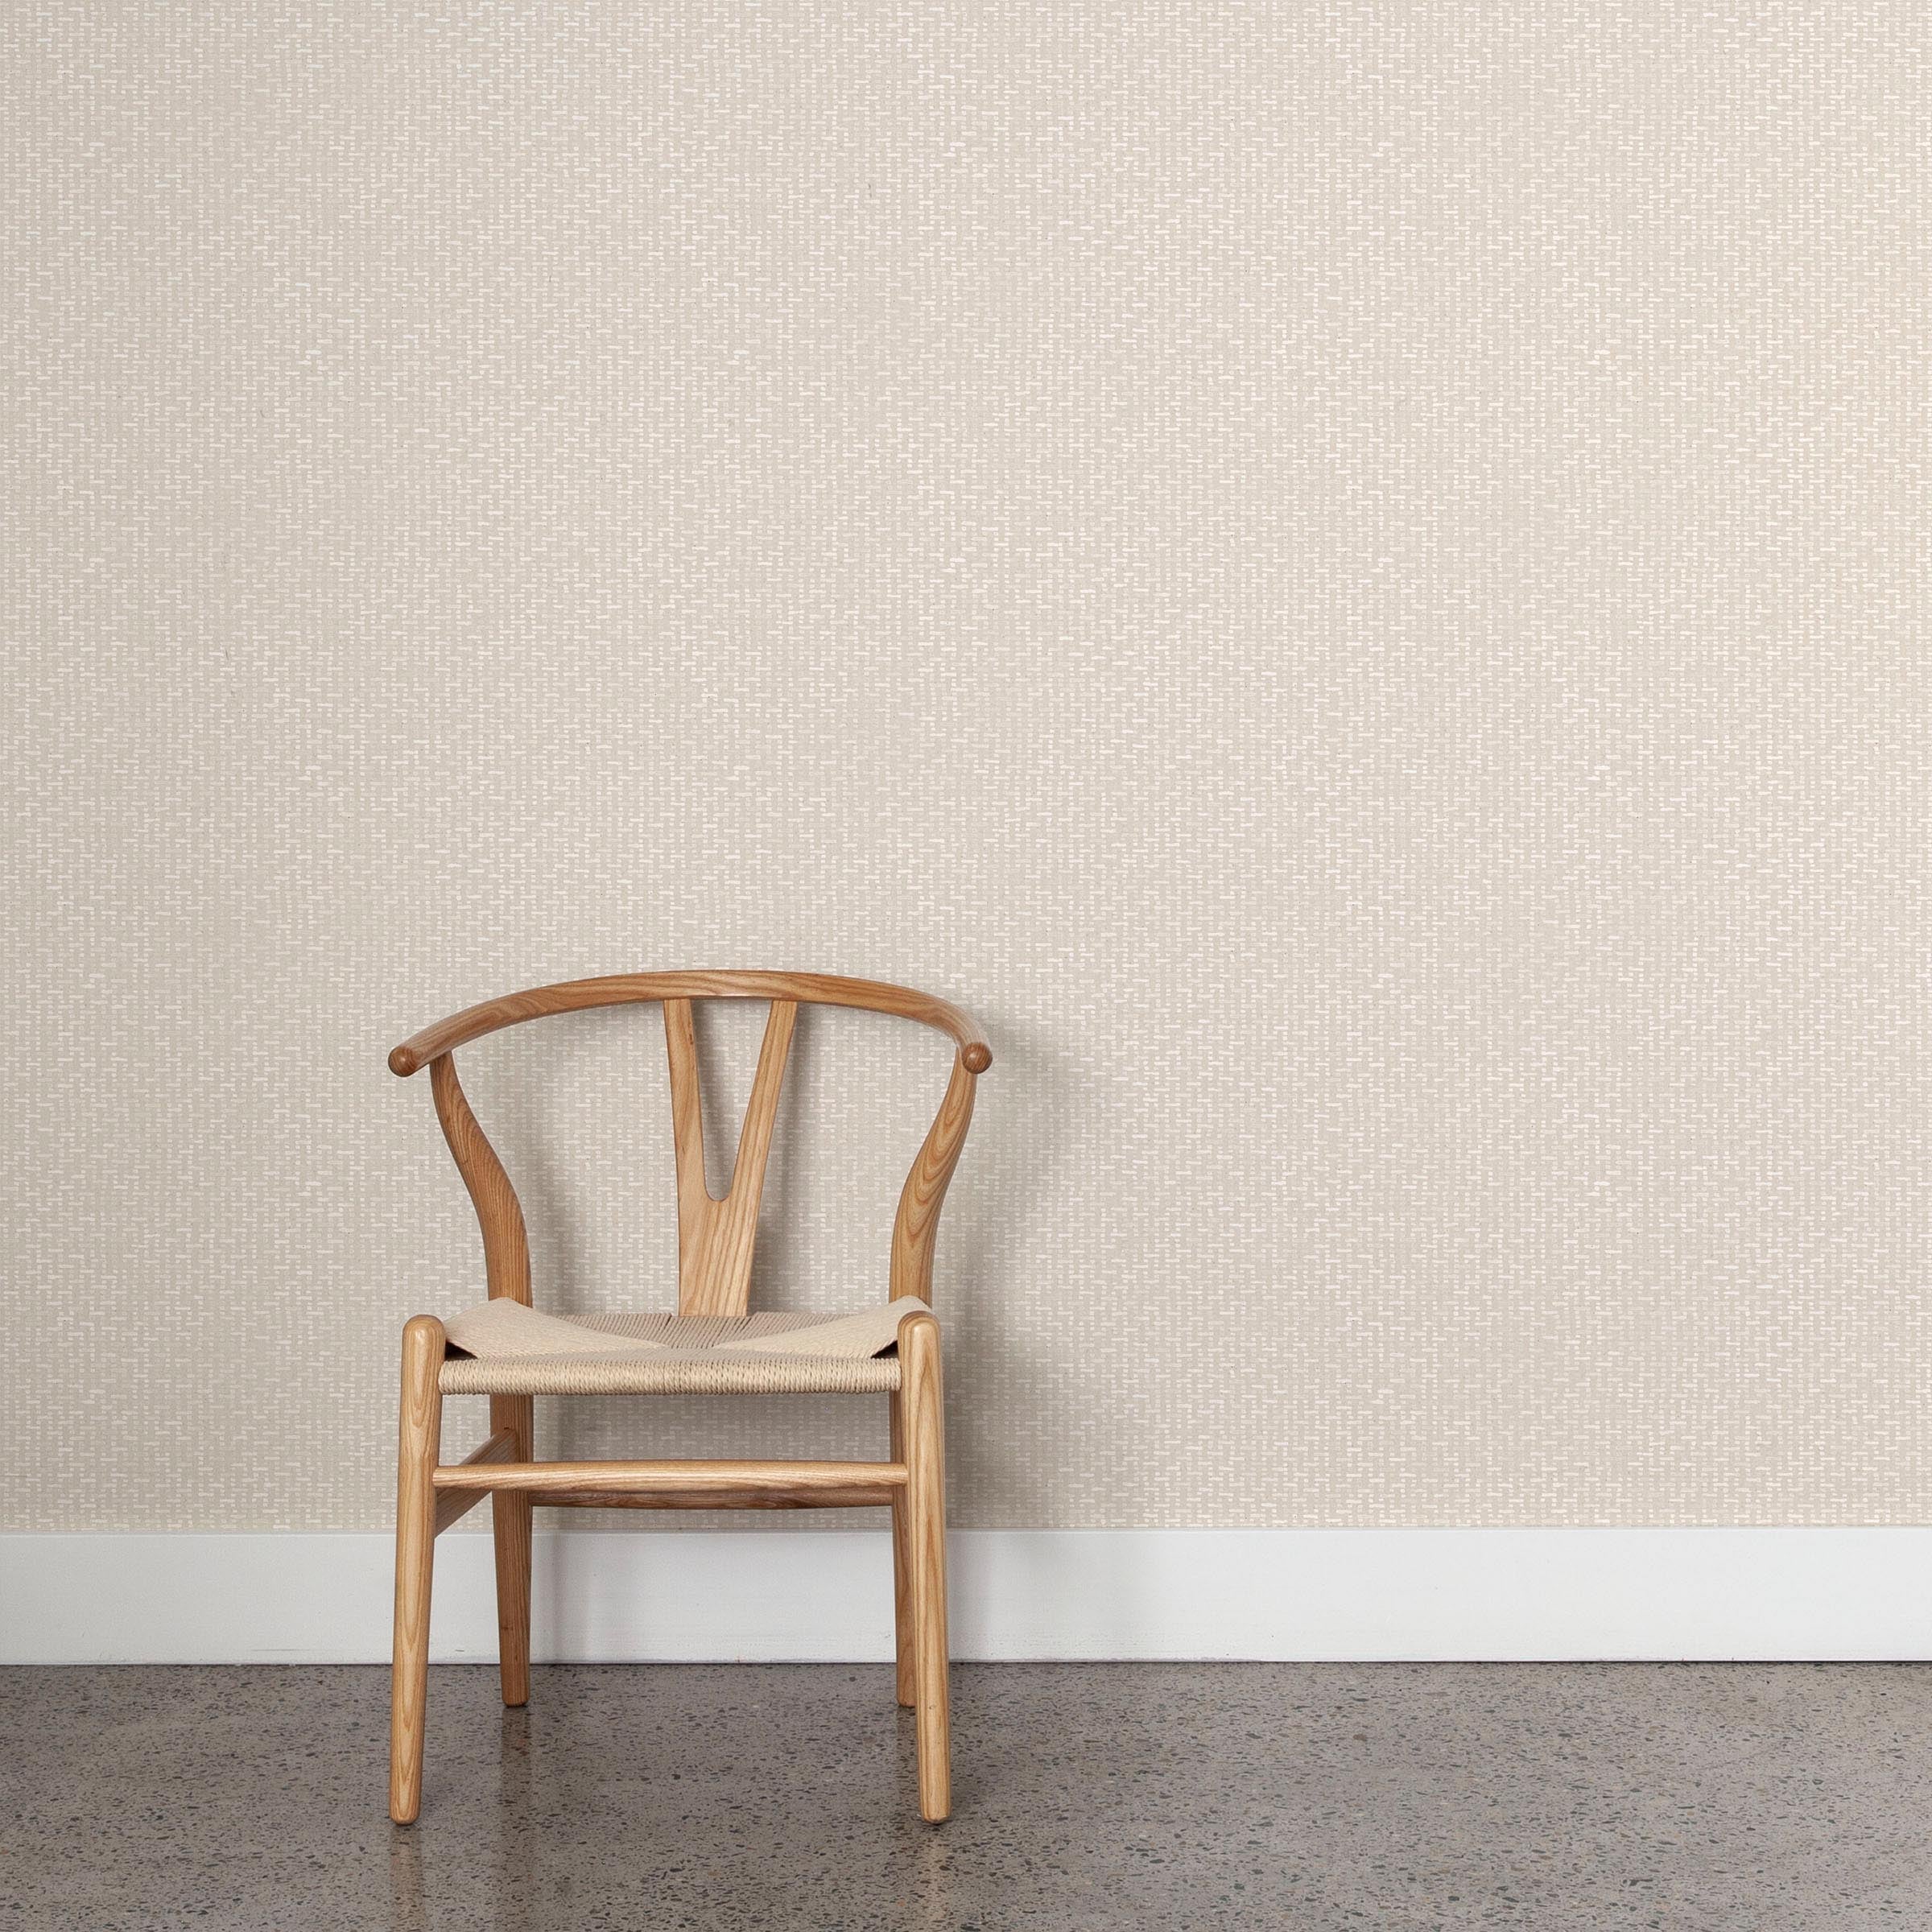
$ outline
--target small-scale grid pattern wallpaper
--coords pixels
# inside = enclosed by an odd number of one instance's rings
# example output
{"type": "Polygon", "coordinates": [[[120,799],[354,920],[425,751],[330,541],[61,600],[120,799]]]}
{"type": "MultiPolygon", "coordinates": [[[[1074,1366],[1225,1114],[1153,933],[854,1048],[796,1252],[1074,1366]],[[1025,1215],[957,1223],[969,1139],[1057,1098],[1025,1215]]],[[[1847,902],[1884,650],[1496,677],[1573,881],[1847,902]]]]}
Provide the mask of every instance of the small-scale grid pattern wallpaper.
{"type": "MultiPolygon", "coordinates": [[[[1927,655],[1932,16],[1910,3],[1051,5],[21,3],[0,18],[4,221],[4,1108],[8,1440],[0,1500],[10,1528],[380,1526],[390,1510],[397,1329],[480,1292],[476,1234],[426,1092],[383,1068],[396,1038],[472,998],[554,977],[675,965],[780,965],[902,979],[973,1005],[997,1045],[941,1246],[956,1521],[966,1526],[1901,1521],[1928,1515],[1932,743],[1927,655]]],[[[673,1294],[673,1208],[661,1029],[641,1011],[555,1022],[471,1051],[472,1092],[523,1187],[548,1306],[664,1305],[673,1294]]],[[[899,1023],[822,1013],[805,1025],[769,1203],[760,1290],[770,1304],[828,1307],[879,1294],[897,1182],[945,1079],[944,1043],[899,1023]]],[[[584,1454],[874,1447],[871,1405],[552,1406],[547,1443],[584,1454]]],[[[755,1014],[712,1024],[720,1113],[742,1098],[755,1014]]]]}

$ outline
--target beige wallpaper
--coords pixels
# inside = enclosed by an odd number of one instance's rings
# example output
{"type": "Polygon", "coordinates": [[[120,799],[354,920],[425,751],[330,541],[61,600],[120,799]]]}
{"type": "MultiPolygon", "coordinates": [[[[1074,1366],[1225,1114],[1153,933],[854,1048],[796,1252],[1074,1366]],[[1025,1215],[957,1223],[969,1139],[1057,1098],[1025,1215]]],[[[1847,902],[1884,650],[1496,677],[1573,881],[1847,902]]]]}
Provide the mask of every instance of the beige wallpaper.
{"type": "MultiPolygon", "coordinates": [[[[0,14],[4,257],[4,1182],[9,1410],[0,1521],[22,1528],[378,1526],[389,1512],[396,1330],[477,1294],[476,1236],[422,1084],[384,1071],[396,1038],[471,998],[554,976],[671,965],[778,964],[901,978],[975,1006],[997,1050],[941,1245],[956,1522],[980,1525],[1900,1521],[1932,1513],[1926,1318],[1932,1063],[1928,487],[1931,20],[1911,4],[1117,5],[19,3],[0,14]]],[[[655,1016],[601,1014],[475,1049],[473,1092],[522,1184],[551,1306],[662,1305],[674,1290],[668,1115],[655,1016]]],[[[945,1076],[944,1046],[903,1026],[824,1014],[803,1031],[762,1258],[768,1301],[820,1307],[879,1294],[896,1183],[945,1076]]],[[[873,1442],[848,1407],[669,1405],[552,1415],[548,1442],[586,1452],[873,1442]]],[[[736,1098],[750,1046],[743,1013],[712,1031],[736,1098]]]]}

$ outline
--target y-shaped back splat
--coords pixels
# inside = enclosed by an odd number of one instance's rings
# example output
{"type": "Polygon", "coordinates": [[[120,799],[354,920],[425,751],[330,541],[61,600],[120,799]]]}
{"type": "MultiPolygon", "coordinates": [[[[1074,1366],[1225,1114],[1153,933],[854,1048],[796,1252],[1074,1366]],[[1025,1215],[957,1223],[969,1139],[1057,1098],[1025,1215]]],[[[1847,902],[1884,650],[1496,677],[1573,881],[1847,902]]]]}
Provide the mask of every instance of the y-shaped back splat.
{"type": "Polygon", "coordinates": [[[799,1001],[897,1014],[945,1032],[958,1048],[946,1095],[902,1189],[892,1233],[890,1295],[931,1298],[932,1260],[941,1205],[972,1114],[976,1077],[991,1064],[990,1048],[976,1022],[951,1003],[890,984],[818,975],[750,971],[610,976],[524,990],[474,1005],[415,1034],[390,1053],[391,1071],[406,1077],[430,1066],[438,1116],[480,1218],[491,1295],[530,1302],[530,1265],[525,1225],[513,1187],[464,1099],[452,1057],[456,1048],[513,1025],[556,1013],[649,1001],[663,1002],[670,1059],[679,1196],[680,1311],[687,1315],[745,1313],[760,1195],[780,1087],[799,1001]],[[695,998],[767,999],[771,1008],[729,1193],[721,1200],[711,1196],[705,1182],[701,1114],[690,1003],[695,998]]]}
{"type": "Polygon", "coordinates": [[[691,1005],[688,999],[667,998],[663,1005],[671,1094],[679,1207],[679,1311],[684,1316],[736,1316],[747,1313],[749,1279],[766,1162],[798,1008],[794,1000],[772,999],[728,1192],[722,1198],[711,1195],[706,1178],[702,1108],[691,1005]]]}

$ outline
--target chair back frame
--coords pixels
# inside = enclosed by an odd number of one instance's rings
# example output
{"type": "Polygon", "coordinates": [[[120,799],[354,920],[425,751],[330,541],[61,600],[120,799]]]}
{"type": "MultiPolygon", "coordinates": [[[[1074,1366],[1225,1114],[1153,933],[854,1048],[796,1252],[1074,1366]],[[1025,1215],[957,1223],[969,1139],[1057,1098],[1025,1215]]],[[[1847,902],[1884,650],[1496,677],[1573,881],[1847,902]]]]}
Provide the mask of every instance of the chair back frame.
{"type": "Polygon", "coordinates": [[[902,1187],[892,1232],[889,1297],[928,1299],[940,1211],[972,1118],[976,1075],[991,1064],[990,1048],[975,1021],[950,1003],[891,984],[820,975],[753,972],[712,972],[610,976],[527,989],[475,1005],[413,1036],[389,1055],[390,1069],[405,1078],[428,1065],[438,1120],[479,1218],[489,1297],[532,1302],[527,1228],[513,1183],[464,1095],[453,1061],[456,1048],[506,1027],[554,1014],[617,1005],[660,1003],[666,1030],[678,1191],[680,1315],[745,1315],[766,1163],[799,1004],[842,1006],[906,1017],[947,1034],[957,1048],[947,1091],[902,1187]],[[713,1196],[705,1175],[702,1109],[692,1001],[712,998],[766,1000],[769,1014],[728,1192],[713,1196]]]}

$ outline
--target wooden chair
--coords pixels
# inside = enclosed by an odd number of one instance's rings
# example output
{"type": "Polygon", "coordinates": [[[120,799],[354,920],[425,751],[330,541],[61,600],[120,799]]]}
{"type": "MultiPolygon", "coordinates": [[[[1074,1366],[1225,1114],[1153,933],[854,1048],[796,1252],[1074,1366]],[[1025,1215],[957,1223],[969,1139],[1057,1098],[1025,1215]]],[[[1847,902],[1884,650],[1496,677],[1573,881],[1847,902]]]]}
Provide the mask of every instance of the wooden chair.
{"type": "Polygon", "coordinates": [[[551,1014],[630,1003],[662,1003],[669,1059],[679,1213],[679,1311],[659,1356],[634,1368],[606,1360],[592,1371],[597,1389],[650,1393],[675,1368],[680,1389],[882,1388],[890,1396],[890,1461],[873,1463],[690,1460],[538,1463],[532,1459],[533,1390],[559,1385],[532,1367],[452,1355],[442,1320],[418,1315],[404,1326],[402,1351],[390,1807],[398,1824],[415,1819],[420,1801],[434,1538],[487,1495],[492,1496],[502,1701],[514,1707],[528,1698],[532,1509],[537,1505],[678,1508],[890,1507],[893,1533],[898,1703],[914,1708],[920,1813],[936,1823],[951,1810],[940,1331],[927,1302],[940,1207],[971,1121],[976,1075],[991,1063],[987,1040],[971,1018],[947,1002],[891,985],[808,974],[720,972],[615,976],[526,990],[473,1007],[414,1036],[389,1055],[390,1069],[405,1077],[427,1065],[439,1121],[480,1219],[490,1310],[513,1322],[536,1321],[495,1303],[532,1302],[526,1226],[514,1187],[459,1086],[453,1050],[505,1027],[551,1014]],[[897,1357],[865,1364],[786,1356],[751,1373],[738,1359],[679,1354],[678,1321],[705,1322],[708,1335],[745,1317],[764,1170],[799,1003],[876,1010],[919,1021],[949,1035],[956,1048],[946,1094],[904,1183],[892,1231],[888,1296],[914,1304],[892,1329],[897,1357]],[[715,1198],[706,1183],[692,1000],[766,1000],[769,1014],[729,1192],[715,1198]],[[460,1464],[440,1462],[440,1406],[448,1393],[488,1393],[492,1435],[460,1464]]]}

